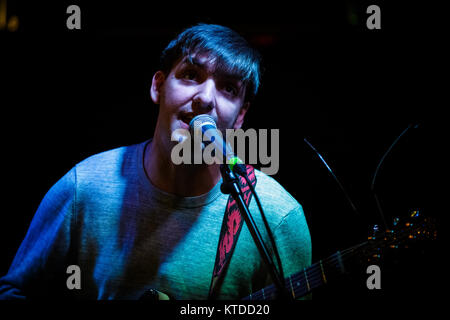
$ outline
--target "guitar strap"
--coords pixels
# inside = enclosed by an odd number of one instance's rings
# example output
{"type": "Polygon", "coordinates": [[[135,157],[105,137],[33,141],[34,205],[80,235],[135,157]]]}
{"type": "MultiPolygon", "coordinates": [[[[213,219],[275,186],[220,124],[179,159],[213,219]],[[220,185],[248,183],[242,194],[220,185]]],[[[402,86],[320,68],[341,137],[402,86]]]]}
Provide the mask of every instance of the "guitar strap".
{"type": "MultiPolygon", "coordinates": [[[[209,299],[214,299],[217,293],[217,288],[219,288],[223,280],[225,272],[227,268],[237,242],[244,221],[241,216],[240,211],[236,202],[230,194],[227,203],[219,239],[214,268],[211,281],[209,293],[209,299]]],[[[247,184],[247,182],[243,177],[239,176],[239,181],[245,202],[249,207],[252,195],[250,188],[247,184]]],[[[246,165],[247,175],[253,187],[256,185],[256,178],[254,169],[251,165],[246,165]]]]}

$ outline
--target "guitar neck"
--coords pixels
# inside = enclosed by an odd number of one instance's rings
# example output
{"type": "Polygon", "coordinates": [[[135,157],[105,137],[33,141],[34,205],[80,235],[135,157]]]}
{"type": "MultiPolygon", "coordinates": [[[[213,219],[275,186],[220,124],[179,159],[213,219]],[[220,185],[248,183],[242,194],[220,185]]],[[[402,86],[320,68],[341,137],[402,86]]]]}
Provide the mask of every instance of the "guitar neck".
{"type": "MultiPolygon", "coordinates": [[[[286,278],[285,279],[285,286],[289,294],[295,299],[301,298],[309,293],[314,289],[323,286],[330,280],[342,274],[346,273],[344,262],[355,255],[358,250],[367,244],[367,242],[365,242],[343,251],[338,251],[326,259],[320,260],[309,267],[286,278]]],[[[243,300],[272,300],[276,298],[277,289],[276,289],[275,285],[270,285],[244,298],[243,300]]]]}

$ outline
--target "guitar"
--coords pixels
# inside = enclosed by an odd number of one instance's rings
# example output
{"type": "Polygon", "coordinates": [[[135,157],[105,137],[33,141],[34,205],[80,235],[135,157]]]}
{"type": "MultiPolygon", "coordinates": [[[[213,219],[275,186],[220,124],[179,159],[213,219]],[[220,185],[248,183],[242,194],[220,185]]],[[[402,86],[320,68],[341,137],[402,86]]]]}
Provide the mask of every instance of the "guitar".
{"type": "MultiPolygon", "coordinates": [[[[413,211],[410,216],[410,220],[403,222],[397,218],[394,219],[393,228],[382,232],[375,228],[373,233],[366,241],[342,251],[338,251],[326,259],[317,262],[299,272],[293,274],[285,279],[285,286],[289,294],[295,299],[300,298],[308,294],[315,289],[324,286],[331,280],[349,272],[347,268],[350,262],[360,262],[364,258],[366,263],[374,259],[379,259],[383,248],[397,249],[404,244],[406,248],[410,243],[418,240],[429,239],[433,240],[438,235],[431,218],[420,216],[418,211],[413,211]]],[[[277,291],[275,285],[270,285],[242,299],[243,300],[271,300],[276,299],[277,291]]],[[[169,296],[159,291],[152,289],[148,289],[140,299],[143,300],[170,300],[169,296]]]]}
{"type": "MultiPolygon", "coordinates": [[[[403,243],[407,249],[409,242],[426,239],[436,239],[437,233],[431,218],[421,217],[418,211],[413,211],[410,217],[410,221],[402,222],[397,218],[394,219],[394,228],[383,233],[375,229],[373,235],[369,236],[367,241],[346,249],[342,251],[338,251],[324,260],[320,260],[309,267],[286,278],[285,279],[285,286],[292,298],[297,299],[309,294],[312,290],[325,285],[331,280],[343,274],[349,273],[346,267],[348,263],[353,260],[360,261],[365,258],[366,262],[374,259],[379,259],[383,248],[398,249],[403,243]]],[[[270,285],[242,299],[243,300],[271,300],[276,298],[277,289],[274,285],[270,285]]]]}

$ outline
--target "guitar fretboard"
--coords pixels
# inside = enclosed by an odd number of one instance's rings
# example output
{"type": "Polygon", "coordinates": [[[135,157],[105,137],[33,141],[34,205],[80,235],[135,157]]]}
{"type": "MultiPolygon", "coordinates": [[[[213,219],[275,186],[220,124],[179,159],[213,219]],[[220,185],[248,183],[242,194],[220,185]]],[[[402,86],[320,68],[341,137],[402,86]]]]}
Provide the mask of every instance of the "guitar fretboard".
{"type": "MultiPolygon", "coordinates": [[[[340,274],[345,273],[344,261],[353,256],[360,247],[365,246],[368,242],[364,242],[351,248],[341,251],[335,253],[325,260],[320,260],[309,267],[286,278],[285,279],[285,286],[294,299],[302,297],[306,295],[316,288],[326,284],[330,278],[333,278],[340,274]]],[[[270,285],[244,298],[243,300],[271,300],[276,298],[277,291],[275,285],[270,285]]]]}

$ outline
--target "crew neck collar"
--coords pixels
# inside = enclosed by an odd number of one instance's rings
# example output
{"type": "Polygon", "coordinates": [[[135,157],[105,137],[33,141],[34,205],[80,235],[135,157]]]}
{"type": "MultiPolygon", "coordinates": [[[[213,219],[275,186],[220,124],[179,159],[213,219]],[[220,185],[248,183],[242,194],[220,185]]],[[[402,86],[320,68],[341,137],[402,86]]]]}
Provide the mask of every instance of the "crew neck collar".
{"type": "Polygon", "coordinates": [[[171,207],[186,208],[193,208],[205,206],[217,199],[222,194],[220,188],[222,181],[222,179],[207,193],[197,196],[185,197],[166,192],[160,189],[153,184],[146,173],[144,166],[144,156],[146,147],[151,143],[152,139],[149,139],[139,145],[137,156],[138,168],[140,181],[148,191],[152,198],[163,204],[171,207]]]}

